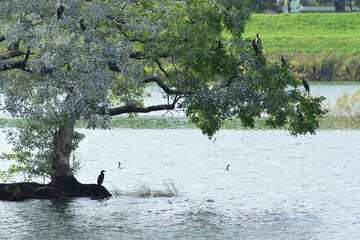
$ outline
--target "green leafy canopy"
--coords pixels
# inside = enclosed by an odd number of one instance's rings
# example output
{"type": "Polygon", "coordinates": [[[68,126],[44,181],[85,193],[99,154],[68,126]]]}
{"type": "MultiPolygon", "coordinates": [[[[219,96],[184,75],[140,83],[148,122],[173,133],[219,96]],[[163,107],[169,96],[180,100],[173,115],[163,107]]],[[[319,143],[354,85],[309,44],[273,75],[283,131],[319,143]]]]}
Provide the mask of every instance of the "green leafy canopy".
{"type": "MultiPolygon", "coordinates": [[[[0,2],[0,48],[2,56],[0,62],[0,88],[4,98],[3,110],[9,112],[12,116],[27,119],[26,124],[9,139],[18,153],[32,159],[41,160],[39,166],[49,159],[53,150],[53,137],[59,127],[82,119],[90,128],[101,127],[107,129],[110,125],[110,117],[118,114],[144,112],[163,109],[170,110],[176,108],[183,109],[187,117],[211,138],[220,128],[225,119],[240,118],[245,126],[254,127],[254,118],[268,115],[267,124],[272,127],[286,126],[293,135],[313,133],[318,126],[317,118],[325,113],[319,105],[324,98],[305,94],[299,80],[276,62],[270,62],[261,54],[256,54],[252,47],[252,39],[242,38],[245,26],[251,15],[246,0],[190,0],[184,1],[162,0],[98,0],[88,1],[62,0],[56,1],[6,0],[0,2]],[[145,83],[155,81],[166,93],[173,102],[167,105],[147,107],[143,105],[145,83]],[[19,42],[20,55],[8,57],[11,52],[7,46],[19,42]],[[160,75],[151,78],[145,74],[145,67],[155,68],[160,75]],[[56,13],[61,3],[64,7],[64,13],[58,18],[56,13]],[[303,114],[303,118],[299,118],[298,107],[303,114]],[[85,30],[78,25],[84,23],[85,30]]],[[[75,134],[71,150],[75,149],[83,136],[75,134]]],[[[260,51],[266,51],[259,42],[260,51]]]]}

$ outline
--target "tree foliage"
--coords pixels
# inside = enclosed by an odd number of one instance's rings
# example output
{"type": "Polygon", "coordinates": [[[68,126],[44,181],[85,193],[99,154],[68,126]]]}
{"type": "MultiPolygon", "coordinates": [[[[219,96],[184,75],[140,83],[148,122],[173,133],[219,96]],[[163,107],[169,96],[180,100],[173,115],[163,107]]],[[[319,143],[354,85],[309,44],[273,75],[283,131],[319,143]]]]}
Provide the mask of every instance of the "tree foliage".
{"type": "MultiPolygon", "coordinates": [[[[36,162],[47,167],[57,146],[55,140],[62,127],[74,125],[76,121],[82,121],[90,128],[100,127],[109,128],[111,116],[123,114],[164,110],[183,109],[189,120],[211,138],[221,127],[225,119],[240,118],[244,126],[254,127],[254,119],[265,114],[269,117],[266,124],[275,128],[285,126],[293,135],[309,133],[313,134],[318,126],[317,117],[325,114],[320,105],[323,98],[306,94],[300,87],[302,82],[277,63],[268,61],[261,53],[254,53],[251,39],[242,38],[246,22],[251,18],[246,0],[191,0],[180,2],[169,0],[125,0],[121,1],[107,0],[79,1],[71,0],[55,1],[5,0],[0,3],[0,44],[2,54],[0,58],[0,88],[4,98],[3,110],[15,117],[26,119],[24,126],[11,134],[9,139],[18,153],[26,153],[30,162],[36,162]],[[149,82],[155,82],[170,99],[168,104],[144,106],[144,89],[149,82]],[[158,69],[162,76],[148,77],[143,73],[146,66],[158,69]],[[64,11],[60,17],[56,13],[60,5],[64,6],[64,11]],[[299,111],[304,115],[299,119],[299,111]]],[[[73,151],[84,136],[75,133],[71,144],[62,147],[73,151]]],[[[259,51],[265,51],[258,43],[259,51]]]]}

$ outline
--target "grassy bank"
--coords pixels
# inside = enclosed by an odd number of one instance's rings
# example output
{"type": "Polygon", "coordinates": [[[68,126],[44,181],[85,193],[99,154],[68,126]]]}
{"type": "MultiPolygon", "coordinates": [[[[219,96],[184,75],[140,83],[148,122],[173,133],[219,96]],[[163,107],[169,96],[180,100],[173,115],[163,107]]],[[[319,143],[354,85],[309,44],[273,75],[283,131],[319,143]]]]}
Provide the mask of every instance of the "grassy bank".
{"type": "MultiPolygon", "coordinates": [[[[114,129],[118,128],[119,129],[196,129],[196,126],[188,122],[188,119],[184,117],[174,117],[144,116],[142,117],[132,118],[120,117],[114,118],[112,121],[111,128],[114,129]]],[[[360,116],[340,116],[328,115],[321,119],[320,120],[320,129],[325,130],[360,130],[360,116]]],[[[226,120],[222,128],[222,129],[233,130],[248,130],[251,128],[244,128],[240,120],[236,119],[232,121],[226,120]]],[[[0,129],[4,130],[9,128],[20,127],[21,123],[19,120],[9,119],[0,119],[0,129]]],[[[265,130],[272,129],[265,125],[266,117],[263,117],[259,119],[255,119],[255,129],[260,130],[265,130]]],[[[76,128],[84,129],[86,126],[78,122],[76,128]]],[[[26,124],[24,121],[22,124],[26,124]]]]}
{"type": "Polygon", "coordinates": [[[254,37],[258,32],[263,41],[264,53],[267,57],[273,60],[279,59],[283,54],[291,65],[290,70],[295,73],[306,74],[308,79],[314,81],[360,81],[360,12],[353,13],[315,13],[293,14],[278,14],[274,15],[264,14],[254,14],[247,26],[245,36],[254,37]]]}

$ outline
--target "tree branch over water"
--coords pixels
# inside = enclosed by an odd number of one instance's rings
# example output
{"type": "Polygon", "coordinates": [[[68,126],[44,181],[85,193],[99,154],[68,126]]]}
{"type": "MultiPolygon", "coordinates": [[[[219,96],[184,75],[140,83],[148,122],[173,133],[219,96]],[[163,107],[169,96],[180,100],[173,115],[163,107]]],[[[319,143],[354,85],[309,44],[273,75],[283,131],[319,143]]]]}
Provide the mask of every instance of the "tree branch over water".
{"type": "MultiPolygon", "coordinates": [[[[176,108],[176,103],[185,95],[192,94],[194,93],[190,91],[178,90],[174,90],[168,87],[160,78],[155,77],[151,77],[144,80],[143,81],[144,85],[151,82],[155,82],[166,94],[171,95],[175,95],[173,102],[168,104],[155,105],[146,107],[137,106],[133,104],[129,104],[122,106],[114,108],[109,108],[108,111],[110,116],[114,116],[119,115],[126,113],[146,113],[156,111],[168,110],[172,110],[176,108]]],[[[105,110],[102,110],[102,114],[105,114],[105,110]]]]}
{"type": "MultiPolygon", "coordinates": [[[[1,66],[0,67],[0,71],[4,71],[14,69],[20,69],[29,72],[28,68],[27,70],[26,68],[26,64],[28,60],[30,54],[30,50],[28,49],[25,55],[25,56],[24,60],[20,60],[12,62],[5,63],[1,66]]],[[[22,53],[21,55],[23,55],[22,53]]]]}
{"type": "Polygon", "coordinates": [[[163,89],[165,93],[172,95],[177,94],[192,94],[194,93],[190,91],[178,90],[174,90],[168,87],[160,78],[155,77],[151,77],[146,79],[143,81],[146,85],[146,83],[155,82],[159,87],[163,89]]]}

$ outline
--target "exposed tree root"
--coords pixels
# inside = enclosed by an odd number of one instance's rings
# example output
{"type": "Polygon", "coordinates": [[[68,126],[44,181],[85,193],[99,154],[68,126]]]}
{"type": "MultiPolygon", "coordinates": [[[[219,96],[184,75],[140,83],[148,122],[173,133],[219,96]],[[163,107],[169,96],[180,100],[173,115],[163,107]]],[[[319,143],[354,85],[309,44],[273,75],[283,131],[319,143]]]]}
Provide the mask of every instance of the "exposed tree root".
{"type": "Polygon", "coordinates": [[[0,184],[0,200],[11,201],[19,201],[27,199],[54,199],[63,198],[86,197],[92,197],[103,198],[110,197],[111,195],[106,188],[100,185],[94,184],[82,184],[77,181],[74,177],[58,177],[51,183],[46,185],[42,184],[22,182],[20,183],[0,184]]]}

